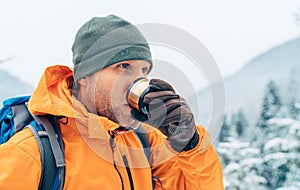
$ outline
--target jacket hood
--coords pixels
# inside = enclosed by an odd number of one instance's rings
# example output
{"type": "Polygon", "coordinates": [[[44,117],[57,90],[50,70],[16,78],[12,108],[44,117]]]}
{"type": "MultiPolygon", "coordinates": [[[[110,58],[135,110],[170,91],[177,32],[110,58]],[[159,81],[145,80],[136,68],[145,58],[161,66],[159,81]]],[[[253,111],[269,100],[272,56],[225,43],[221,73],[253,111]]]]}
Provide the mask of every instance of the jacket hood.
{"type": "Polygon", "coordinates": [[[91,121],[97,119],[102,125],[107,130],[113,130],[119,127],[119,125],[105,117],[99,116],[95,114],[88,112],[84,105],[73,96],[72,97],[73,75],[73,71],[69,67],[60,65],[57,65],[46,68],[39,82],[37,87],[33,93],[29,101],[28,106],[29,111],[33,114],[37,115],[41,115],[50,114],[58,116],[64,116],[70,118],[75,118],[87,126],[91,121]]]}
{"type": "Polygon", "coordinates": [[[28,107],[31,113],[38,115],[43,115],[48,114],[64,116],[70,117],[73,115],[72,106],[72,93],[71,93],[73,81],[73,73],[71,69],[65,66],[56,65],[46,68],[39,82],[37,87],[33,93],[28,103],[28,107]]]}

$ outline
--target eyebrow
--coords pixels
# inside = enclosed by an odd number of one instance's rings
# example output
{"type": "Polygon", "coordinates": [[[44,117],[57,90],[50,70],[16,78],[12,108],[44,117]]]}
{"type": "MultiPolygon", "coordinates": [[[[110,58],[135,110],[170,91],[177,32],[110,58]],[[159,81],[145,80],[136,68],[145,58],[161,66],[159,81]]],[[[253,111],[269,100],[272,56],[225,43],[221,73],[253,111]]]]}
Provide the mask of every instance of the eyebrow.
{"type": "MultiPolygon", "coordinates": [[[[149,73],[151,70],[151,64],[149,63],[150,64],[145,64],[144,67],[143,65],[141,69],[144,70],[146,69],[146,72],[144,73],[148,74],[149,74],[149,73]]],[[[135,64],[127,61],[123,61],[121,62],[120,62],[116,64],[115,63],[115,67],[117,67],[122,64],[126,64],[133,65],[135,64]]]]}

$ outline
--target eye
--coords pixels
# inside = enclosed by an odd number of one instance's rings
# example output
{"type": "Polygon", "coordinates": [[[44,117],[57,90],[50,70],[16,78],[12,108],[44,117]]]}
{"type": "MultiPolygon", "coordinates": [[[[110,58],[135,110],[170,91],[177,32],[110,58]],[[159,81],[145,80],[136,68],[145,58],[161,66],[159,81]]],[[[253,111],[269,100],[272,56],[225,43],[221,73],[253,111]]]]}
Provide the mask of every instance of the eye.
{"type": "Polygon", "coordinates": [[[121,68],[126,69],[130,66],[129,65],[128,63],[123,63],[119,65],[121,68]]]}

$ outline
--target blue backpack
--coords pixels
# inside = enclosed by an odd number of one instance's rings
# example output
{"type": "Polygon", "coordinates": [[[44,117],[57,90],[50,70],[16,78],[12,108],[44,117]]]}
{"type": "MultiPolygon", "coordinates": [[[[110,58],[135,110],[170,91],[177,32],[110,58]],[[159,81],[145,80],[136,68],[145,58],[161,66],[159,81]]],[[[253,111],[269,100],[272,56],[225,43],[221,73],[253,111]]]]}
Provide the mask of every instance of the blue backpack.
{"type": "MultiPolygon", "coordinates": [[[[27,104],[31,96],[20,96],[4,100],[3,106],[0,110],[0,145],[7,142],[14,134],[26,128],[29,128],[33,134],[37,142],[39,148],[42,167],[42,171],[38,190],[63,190],[65,169],[64,150],[62,138],[58,121],[59,117],[51,115],[40,116],[32,115],[27,108],[27,104]]],[[[148,160],[150,159],[150,143],[143,127],[140,127],[134,131],[137,135],[143,147],[144,152],[148,160]]],[[[155,187],[155,181],[158,181],[162,187],[160,180],[156,176],[152,176],[152,180],[153,190],[155,187]]]]}
{"type": "Polygon", "coordinates": [[[0,145],[7,142],[14,134],[24,129],[25,128],[29,128],[33,134],[37,142],[40,151],[40,155],[42,167],[42,171],[38,189],[41,190],[63,190],[64,179],[65,165],[62,139],[59,127],[59,125],[55,116],[48,115],[44,116],[37,116],[30,114],[27,108],[27,103],[30,97],[31,96],[21,96],[19,97],[11,98],[4,101],[3,106],[0,111],[0,145]]]}

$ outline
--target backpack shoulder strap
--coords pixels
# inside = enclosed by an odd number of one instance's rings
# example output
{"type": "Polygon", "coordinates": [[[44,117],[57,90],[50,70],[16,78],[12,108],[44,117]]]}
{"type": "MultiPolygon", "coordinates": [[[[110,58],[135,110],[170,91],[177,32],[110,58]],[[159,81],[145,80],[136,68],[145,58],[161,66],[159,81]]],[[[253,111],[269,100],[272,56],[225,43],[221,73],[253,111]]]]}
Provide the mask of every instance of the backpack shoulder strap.
{"type": "Polygon", "coordinates": [[[52,153],[50,142],[48,136],[48,134],[44,131],[38,131],[31,125],[26,126],[30,129],[34,136],[38,144],[40,152],[40,154],[42,169],[39,186],[38,190],[51,190],[55,181],[57,170],[54,157],[52,153]]]}
{"type": "Polygon", "coordinates": [[[58,123],[52,115],[43,116],[39,116],[33,115],[33,117],[38,124],[42,124],[45,130],[46,131],[38,131],[33,127],[29,127],[33,133],[38,143],[40,150],[42,165],[42,173],[39,186],[39,190],[59,189],[59,190],[63,189],[64,180],[65,164],[64,156],[62,139],[58,123]]]}
{"type": "Polygon", "coordinates": [[[42,171],[38,190],[62,190],[64,182],[64,169],[65,164],[64,160],[63,145],[60,129],[55,116],[50,115],[42,116],[37,116],[33,115],[28,111],[27,104],[31,96],[21,96],[19,97],[9,98],[3,102],[3,106],[0,110],[0,144],[7,142],[14,134],[24,129],[25,127],[30,129],[35,138],[39,148],[41,161],[41,167],[42,171]]]}
{"type": "MultiPolygon", "coordinates": [[[[146,156],[150,166],[151,167],[152,165],[150,161],[150,144],[148,136],[146,131],[142,125],[138,125],[140,126],[135,130],[134,131],[135,133],[138,137],[143,147],[144,152],[146,156]]],[[[164,188],[160,179],[156,176],[152,175],[152,188],[155,189],[156,185],[156,180],[160,185],[163,190],[164,190],[164,188]]]]}
{"type": "Polygon", "coordinates": [[[150,160],[150,143],[148,137],[144,128],[140,125],[136,130],[134,130],[135,133],[138,137],[143,147],[144,152],[151,167],[150,160]]]}
{"type": "Polygon", "coordinates": [[[34,119],[36,120],[38,124],[42,124],[46,131],[48,135],[51,147],[52,148],[54,157],[55,157],[56,167],[64,167],[65,165],[64,154],[58,140],[57,141],[56,133],[57,131],[53,128],[57,126],[52,124],[46,116],[39,116],[33,115],[34,119]]]}

